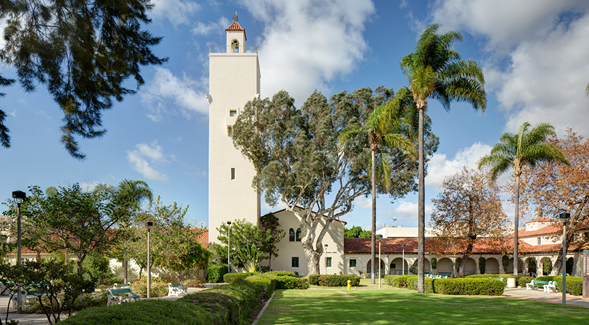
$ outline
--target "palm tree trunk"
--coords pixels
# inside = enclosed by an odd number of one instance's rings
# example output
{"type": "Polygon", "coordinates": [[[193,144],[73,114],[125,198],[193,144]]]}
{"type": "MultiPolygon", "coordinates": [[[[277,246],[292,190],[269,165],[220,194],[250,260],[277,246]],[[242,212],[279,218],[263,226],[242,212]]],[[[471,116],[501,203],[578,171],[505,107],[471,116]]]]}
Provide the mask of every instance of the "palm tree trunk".
{"type": "Polygon", "coordinates": [[[518,275],[518,240],[519,218],[519,195],[520,177],[518,174],[516,177],[515,201],[515,205],[514,228],[514,254],[513,252],[514,259],[513,263],[514,269],[514,275],[518,275]]]}
{"type": "Polygon", "coordinates": [[[424,109],[424,108],[419,110],[419,131],[418,135],[419,139],[419,176],[418,185],[419,189],[418,196],[418,289],[417,287],[418,293],[424,293],[424,266],[425,260],[424,255],[425,251],[425,247],[424,243],[425,239],[424,235],[425,227],[425,200],[424,177],[424,109]]]}
{"type": "Polygon", "coordinates": [[[375,151],[374,148],[371,152],[372,166],[371,164],[372,176],[371,180],[372,184],[372,225],[371,246],[371,284],[375,284],[375,239],[376,233],[375,235],[376,229],[376,197],[375,174],[375,151]]]}

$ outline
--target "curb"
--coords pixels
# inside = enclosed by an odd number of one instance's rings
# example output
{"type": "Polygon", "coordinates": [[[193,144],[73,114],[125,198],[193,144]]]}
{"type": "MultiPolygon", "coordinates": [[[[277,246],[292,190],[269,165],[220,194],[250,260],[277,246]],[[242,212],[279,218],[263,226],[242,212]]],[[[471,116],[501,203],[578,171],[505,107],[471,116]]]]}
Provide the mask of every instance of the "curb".
{"type": "Polygon", "coordinates": [[[274,294],[275,294],[276,290],[275,290],[262,309],[257,316],[252,324],[253,325],[257,325],[258,322],[262,316],[265,310],[273,298],[274,294]]]}

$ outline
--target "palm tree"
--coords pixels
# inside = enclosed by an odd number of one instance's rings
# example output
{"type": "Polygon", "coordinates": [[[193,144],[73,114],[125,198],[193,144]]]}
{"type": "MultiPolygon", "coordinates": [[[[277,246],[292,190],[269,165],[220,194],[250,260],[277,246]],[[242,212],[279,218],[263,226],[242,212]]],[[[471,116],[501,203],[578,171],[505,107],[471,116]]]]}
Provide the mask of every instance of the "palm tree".
{"type": "Polygon", "coordinates": [[[458,52],[450,49],[451,45],[456,41],[462,41],[462,33],[452,31],[441,35],[437,34],[438,24],[432,24],[423,32],[417,44],[415,52],[409,54],[402,58],[400,64],[403,71],[408,77],[412,94],[419,112],[419,179],[418,210],[418,293],[424,293],[424,248],[425,212],[424,171],[424,137],[423,133],[424,119],[424,113],[427,108],[427,99],[430,97],[438,99],[446,110],[450,110],[450,101],[463,101],[471,104],[475,110],[480,108],[483,112],[486,106],[486,94],[484,90],[484,79],[482,71],[476,62],[468,60],[461,60],[458,52]]]}
{"type": "MultiPolygon", "coordinates": [[[[414,146],[410,138],[413,133],[413,127],[416,123],[415,118],[415,107],[408,89],[403,87],[395,96],[392,100],[378,107],[370,114],[364,126],[353,126],[340,135],[340,143],[345,142],[357,136],[367,136],[369,141],[371,153],[371,177],[372,199],[372,224],[371,247],[371,283],[375,284],[375,244],[376,222],[376,153],[381,145],[399,149],[406,152],[414,152],[414,146]]],[[[381,161],[384,175],[383,179],[386,187],[390,186],[390,179],[387,177],[388,171],[387,157],[382,157],[381,161]]]]}
{"type": "MultiPolygon", "coordinates": [[[[128,203],[140,205],[143,201],[147,200],[151,203],[153,199],[153,194],[151,190],[146,182],[141,180],[129,180],[125,179],[121,181],[116,189],[117,194],[123,201],[128,203]]],[[[128,263],[127,258],[125,253],[123,258],[124,276],[124,282],[127,283],[128,279],[128,263]]],[[[130,225],[128,224],[122,226],[126,228],[130,225]]]]}
{"type": "Polygon", "coordinates": [[[514,274],[518,275],[518,239],[519,217],[519,195],[520,177],[522,173],[522,168],[526,165],[533,168],[540,162],[553,162],[558,161],[569,165],[570,163],[559,148],[546,142],[547,137],[555,134],[554,127],[547,123],[541,123],[530,129],[530,124],[526,122],[521,125],[518,134],[504,133],[499,140],[501,141],[494,146],[489,154],[481,158],[479,162],[479,169],[485,167],[490,167],[491,175],[491,180],[496,180],[498,176],[513,168],[513,175],[516,181],[515,192],[514,242],[514,274]]]}

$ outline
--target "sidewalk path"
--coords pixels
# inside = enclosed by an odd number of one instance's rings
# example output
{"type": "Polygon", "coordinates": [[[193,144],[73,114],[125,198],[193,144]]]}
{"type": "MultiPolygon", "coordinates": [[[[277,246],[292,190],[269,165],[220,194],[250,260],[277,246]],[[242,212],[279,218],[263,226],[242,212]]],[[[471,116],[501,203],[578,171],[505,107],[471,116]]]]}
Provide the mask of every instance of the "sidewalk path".
{"type": "MultiPolygon", "coordinates": [[[[562,293],[547,293],[542,290],[528,290],[524,288],[507,288],[506,286],[503,296],[514,298],[525,299],[551,303],[562,304],[562,293]]],[[[567,305],[572,305],[585,307],[589,308],[589,299],[585,299],[580,296],[574,296],[567,294],[566,299],[567,305]]]]}

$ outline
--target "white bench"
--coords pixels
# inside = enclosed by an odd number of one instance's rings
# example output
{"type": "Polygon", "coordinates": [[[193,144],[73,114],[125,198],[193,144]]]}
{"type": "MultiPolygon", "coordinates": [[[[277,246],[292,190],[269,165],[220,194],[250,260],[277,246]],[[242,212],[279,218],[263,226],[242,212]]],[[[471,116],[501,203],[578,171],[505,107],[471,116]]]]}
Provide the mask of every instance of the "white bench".
{"type": "Polygon", "coordinates": [[[556,281],[549,281],[549,284],[544,285],[544,292],[558,292],[557,284],[556,281]]]}
{"type": "Polygon", "coordinates": [[[188,287],[181,284],[181,282],[177,282],[179,283],[168,283],[168,285],[169,291],[168,296],[173,296],[171,295],[179,296],[180,293],[187,294],[187,291],[188,287]]]}
{"type": "Polygon", "coordinates": [[[123,303],[121,302],[132,302],[140,300],[141,296],[133,292],[131,288],[115,289],[107,289],[107,306],[123,303]]]}

